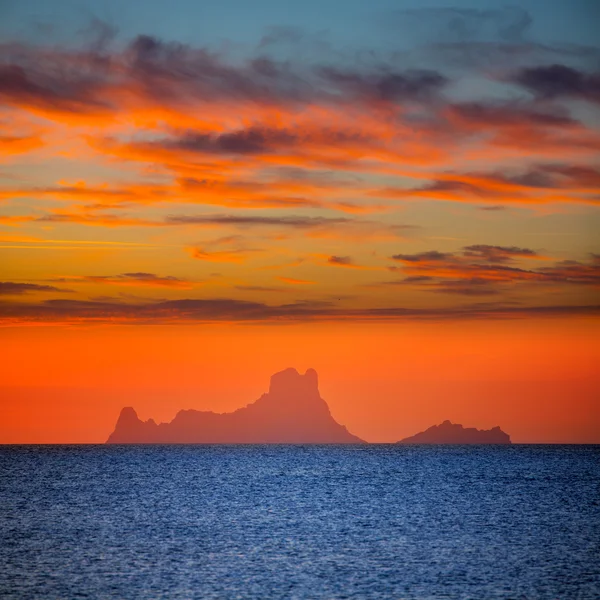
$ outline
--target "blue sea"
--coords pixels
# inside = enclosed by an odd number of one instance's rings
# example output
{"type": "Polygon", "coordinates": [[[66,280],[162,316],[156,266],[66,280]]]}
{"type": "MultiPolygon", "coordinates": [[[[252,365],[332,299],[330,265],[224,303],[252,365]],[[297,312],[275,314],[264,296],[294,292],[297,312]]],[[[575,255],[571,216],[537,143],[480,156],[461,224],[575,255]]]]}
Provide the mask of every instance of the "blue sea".
{"type": "Polygon", "coordinates": [[[0,446],[0,598],[167,598],[332,599],[351,598],[600,599],[600,446],[405,446],[383,445],[338,446],[0,446]]]}

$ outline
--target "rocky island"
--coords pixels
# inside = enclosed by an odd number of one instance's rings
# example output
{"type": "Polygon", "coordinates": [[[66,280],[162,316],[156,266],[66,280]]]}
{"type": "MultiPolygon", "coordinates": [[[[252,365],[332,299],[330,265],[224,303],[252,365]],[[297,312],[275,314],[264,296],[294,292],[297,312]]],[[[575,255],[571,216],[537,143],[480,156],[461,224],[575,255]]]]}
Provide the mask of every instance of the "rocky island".
{"type": "Polygon", "coordinates": [[[466,428],[459,424],[454,424],[446,420],[439,425],[435,425],[424,431],[403,439],[396,443],[401,444],[511,444],[510,436],[506,433],[498,426],[492,428],[488,430],[481,430],[474,428],[466,428]]]}
{"type": "Polygon", "coordinates": [[[220,414],[208,411],[181,410],[170,423],[157,423],[153,420],[141,421],[132,407],[122,408],[114,430],[107,440],[107,444],[174,443],[223,444],[261,444],[274,443],[291,444],[312,443],[350,444],[364,442],[334,420],[327,404],[319,395],[317,371],[309,369],[301,376],[293,367],[272,375],[269,391],[254,402],[233,412],[220,414]]]}

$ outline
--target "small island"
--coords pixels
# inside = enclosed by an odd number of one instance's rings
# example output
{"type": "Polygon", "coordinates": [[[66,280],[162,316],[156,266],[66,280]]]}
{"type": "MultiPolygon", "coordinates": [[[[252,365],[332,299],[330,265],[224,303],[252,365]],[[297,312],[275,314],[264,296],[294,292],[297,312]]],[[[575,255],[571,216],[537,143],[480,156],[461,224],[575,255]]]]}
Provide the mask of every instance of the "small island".
{"type": "Polygon", "coordinates": [[[112,433],[107,440],[108,444],[342,444],[360,444],[366,442],[351,433],[334,419],[325,400],[321,398],[318,387],[318,375],[314,369],[308,369],[303,376],[291,367],[271,376],[269,391],[254,402],[233,412],[220,414],[208,411],[181,410],[170,423],[157,423],[152,419],[143,422],[132,407],[123,408],[112,433]]]}
{"type": "Polygon", "coordinates": [[[454,424],[447,420],[439,425],[434,425],[426,430],[409,437],[403,439],[397,442],[399,444],[511,444],[510,436],[506,433],[498,426],[492,428],[488,430],[481,430],[474,428],[466,428],[459,424],[454,424]]]}

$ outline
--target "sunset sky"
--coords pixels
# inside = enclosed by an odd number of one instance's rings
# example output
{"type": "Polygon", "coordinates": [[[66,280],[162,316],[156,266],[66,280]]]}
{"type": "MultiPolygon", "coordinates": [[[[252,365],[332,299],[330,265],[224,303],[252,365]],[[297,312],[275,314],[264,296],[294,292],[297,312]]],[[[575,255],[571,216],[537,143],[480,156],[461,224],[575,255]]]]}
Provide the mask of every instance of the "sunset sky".
{"type": "Polygon", "coordinates": [[[290,366],[319,371],[321,392],[338,421],[369,442],[392,442],[447,419],[481,428],[499,425],[518,442],[600,442],[600,209],[600,4],[592,0],[530,0],[509,8],[498,2],[454,0],[450,6],[427,0],[184,1],[0,1],[0,274],[0,443],[105,442],[123,405],[133,405],[143,419],[170,420],[182,407],[227,412],[255,400],[267,390],[270,374],[290,366]]]}

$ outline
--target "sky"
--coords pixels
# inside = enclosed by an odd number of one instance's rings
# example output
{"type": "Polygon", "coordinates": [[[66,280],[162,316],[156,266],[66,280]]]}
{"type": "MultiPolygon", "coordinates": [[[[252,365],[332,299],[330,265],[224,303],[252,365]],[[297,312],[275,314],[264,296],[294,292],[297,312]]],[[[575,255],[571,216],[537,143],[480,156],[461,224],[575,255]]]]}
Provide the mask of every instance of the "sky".
{"type": "Polygon", "coordinates": [[[518,442],[600,443],[598,345],[600,302],[600,48],[595,30],[600,8],[595,1],[453,2],[361,0],[279,1],[26,1],[0,0],[0,341],[4,350],[0,370],[0,443],[104,442],[123,404],[134,405],[141,417],[169,421],[180,408],[231,411],[260,397],[272,373],[291,366],[319,371],[321,391],[336,418],[357,435],[372,442],[392,442],[447,419],[482,428],[499,425],[518,442]]]}

